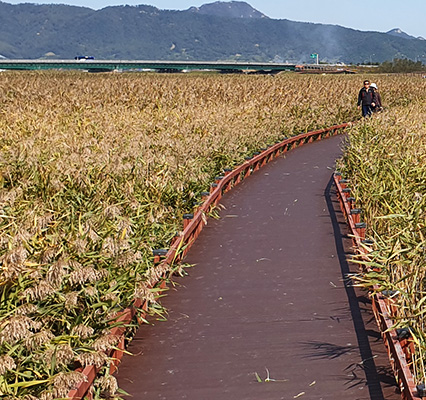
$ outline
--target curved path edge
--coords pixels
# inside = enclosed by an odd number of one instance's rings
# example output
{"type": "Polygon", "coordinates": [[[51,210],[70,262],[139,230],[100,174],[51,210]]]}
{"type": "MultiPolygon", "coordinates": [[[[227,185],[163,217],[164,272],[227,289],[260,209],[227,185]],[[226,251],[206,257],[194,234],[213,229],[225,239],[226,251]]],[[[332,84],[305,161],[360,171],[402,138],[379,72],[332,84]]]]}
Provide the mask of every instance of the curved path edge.
{"type": "MultiPolygon", "coordinates": [[[[414,342],[405,338],[400,341],[392,319],[393,312],[392,307],[392,300],[379,292],[371,292],[373,310],[376,321],[380,329],[384,343],[388,352],[390,363],[401,391],[401,396],[403,400],[413,400],[422,398],[418,392],[418,388],[415,384],[415,380],[406,360],[414,353],[414,342]]],[[[334,183],[337,189],[337,194],[343,214],[345,215],[355,249],[361,255],[364,260],[369,261],[368,253],[372,251],[371,244],[369,240],[365,238],[365,223],[361,222],[360,217],[361,210],[355,207],[354,199],[350,195],[349,181],[343,179],[341,173],[337,172],[333,175],[334,183]]]]}
{"type": "MultiPolygon", "coordinates": [[[[206,219],[209,213],[219,202],[223,195],[262,167],[291,150],[304,145],[343,133],[346,128],[352,125],[352,123],[345,123],[293,136],[268,147],[259,153],[255,153],[253,157],[247,158],[245,162],[231,171],[226,171],[224,176],[217,177],[215,182],[211,185],[210,192],[204,194],[203,203],[194,214],[185,214],[183,222],[184,230],[173,242],[167,252],[155,252],[154,263],[156,263],[155,267],[151,269],[147,284],[148,289],[159,285],[163,290],[166,285],[166,280],[173,272],[173,265],[181,261],[186,255],[206,224],[206,219]]],[[[118,340],[116,347],[106,351],[107,355],[114,360],[109,367],[112,375],[117,369],[125,350],[125,334],[127,326],[140,314],[144,319],[148,305],[147,300],[136,298],[132,306],[119,313],[114,323],[115,327],[111,329],[111,335],[117,336],[118,340]]],[[[92,365],[77,369],[84,375],[82,381],[72,390],[68,394],[67,399],[72,400],[92,399],[92,387],[100,368],[92,365]]]]}
{"type": "Polygon", "coordinates": [[[384,346],[366,293],[351,286],[350,275],[358,271],[358,265],[347,263],[353,253],[332,180],[336,160],[340,157],[347,138],[335,136],[284,154],[255,173],[224,196],[217,210],[219,218],[211,219],[185,258],[184,262],[195,267],[186,269],[185,277],[174,276],[161,303],[167,311],[167,319],[159,320],[153,316],[140,328],[130,344],[116,375],[120,388],[131,394],[131,398],[173,400],[185,399],[222,400],[287,400],[300,397],[307,400],[326,400],[346,398],[356,400],[396,400],[400,397],[384,346]]]}

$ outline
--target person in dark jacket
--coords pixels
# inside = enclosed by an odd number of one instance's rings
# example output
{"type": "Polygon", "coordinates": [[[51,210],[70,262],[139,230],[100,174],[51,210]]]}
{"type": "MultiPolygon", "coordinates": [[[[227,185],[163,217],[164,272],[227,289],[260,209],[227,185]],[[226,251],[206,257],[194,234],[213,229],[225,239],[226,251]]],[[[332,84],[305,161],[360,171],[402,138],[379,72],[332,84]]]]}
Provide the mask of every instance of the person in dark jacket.
{"type": "Polygon", "coordinates": [[[381,96],[377,86],[375,83],[371,83],[370,86],[371,89],[372,87],[375,93],[375,98],[376,102],[374,107],[372,107],[372,111],[375,112],[382,111],[383,107],[382,106],[381,96]]]}
{"type": "Polygon", "coordinates": [[[371,88],[369,80],[365,80],[364,85],[361,89],[358,96],[358,103],[357,101],[358,108],[362,108],[362,116],[365,117],[371,116],[372,110],[376,105],[376,96],[373,88],[371,88]]]}

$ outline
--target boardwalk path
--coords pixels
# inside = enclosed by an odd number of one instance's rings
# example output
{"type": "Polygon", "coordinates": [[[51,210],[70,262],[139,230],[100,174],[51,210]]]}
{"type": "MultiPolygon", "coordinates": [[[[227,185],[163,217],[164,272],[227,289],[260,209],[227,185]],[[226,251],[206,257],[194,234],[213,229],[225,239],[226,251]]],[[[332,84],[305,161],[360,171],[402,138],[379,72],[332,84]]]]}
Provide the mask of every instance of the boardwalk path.
{"type": "Polygon", "coordinates": [[[330,181],[335,161],[340,155],[342,137],[335,137],[291,151],[263,168],[226,195],[221,201],[225,207],[219,220],[211,220],[190,252],[187,261],[196,265],[185,278],[177,280],[180,286],[170,290],[163,303],[169,310],[168,320],[141,327],[129,350],[138,356],[124,356],[118,375],[119,385],[136,399],[242,400],[313,399],[361,399],[386,400],[397,399],[388,369],[383,347],[365,297],[345,284],[344,277],[348,271],[345,251],[349,250],[348,239],[341,238],[345,230],[330,181]],[[257,382],[256,373],[264,381],[268,376],[276,382],[257,382]]]}

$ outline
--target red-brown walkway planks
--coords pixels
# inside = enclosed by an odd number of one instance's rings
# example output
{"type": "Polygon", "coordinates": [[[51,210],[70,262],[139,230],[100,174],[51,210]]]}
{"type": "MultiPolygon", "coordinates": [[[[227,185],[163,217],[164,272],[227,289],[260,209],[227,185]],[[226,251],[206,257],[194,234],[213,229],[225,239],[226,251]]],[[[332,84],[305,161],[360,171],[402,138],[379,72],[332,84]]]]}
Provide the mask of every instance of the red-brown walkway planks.
{"type": "Polygon", "coordinates": [[[349,240],[343,237],[345,228],[331,185],[334,160],[339,157],[342,137],[335,137],[291,151],[263,168],[223,197],[222,203],[225,207],[219,220],[211,220],[189,253],[186,262],[197,265],[189,270],[189,277],[175,279],[180,285],[170,290],[162,302],[169,310],[168,320],[140,328],[129,349],[135,356],[124,356],[118,375],[119,385],[136,399],[242,400],[313,399],[360,399],[387,400],[398,399],[390,373],[382,342],[369,308],[368,299],[345,283],[344,278],[349,271],[345,251],[349,250],[349,240]]]}

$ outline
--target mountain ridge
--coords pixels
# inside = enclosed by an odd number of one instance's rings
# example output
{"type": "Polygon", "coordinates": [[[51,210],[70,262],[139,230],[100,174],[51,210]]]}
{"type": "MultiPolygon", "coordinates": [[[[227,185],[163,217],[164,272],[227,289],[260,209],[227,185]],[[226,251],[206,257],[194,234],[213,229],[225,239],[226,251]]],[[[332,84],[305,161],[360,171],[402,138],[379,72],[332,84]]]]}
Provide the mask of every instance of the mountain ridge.
{"type": "Polygon", "coordinates": [[[426,39],[421,36],[417,37],[410,35],[403,31],[399,28],[394,28],[387,32],[386,33],[394,36],[403,38],[411,40],[413,39],[422,40],[426,40],[426,39]]]}
{"type": "Polygon", "coordinates": [[[264,14],[254,8],[249,4],[245,2],[241,1],[229,1],[231,2],[215,1],[217,2],[209,3],[205,4],[199,7],[191,7],[187,10],[190,11],[206,15],[213,15],[221,17],[236,18],[269,18],[264,14]]]}
{"type": "Polygon", "coordinates": [[[197,9],[177,10],[161,10],[153,6],[146,5],[128,6],[111,6],[96,10],[85,7],[62,5],[9,4],[0,1],[0,54],[8,58],[23,58],[34,59],[50,57],[55,58],[71,59],[78,55],[89,55],[101,59],[122,59],[224,61],[285,62],[292,63],[313,62],[309,54],[318,53],[320,61],[352,63],[382,62],[396,58],[414,58],[421,54],[426,54],[426,41],[416,39],[408,40],[404,37],[378,32],[366,32],[340,26],[291,21],[284,19],[276,20],[268,17],[256,10],[247,3],[235,1],[229,3],[219,2],[205,4],[197,9]]]}

